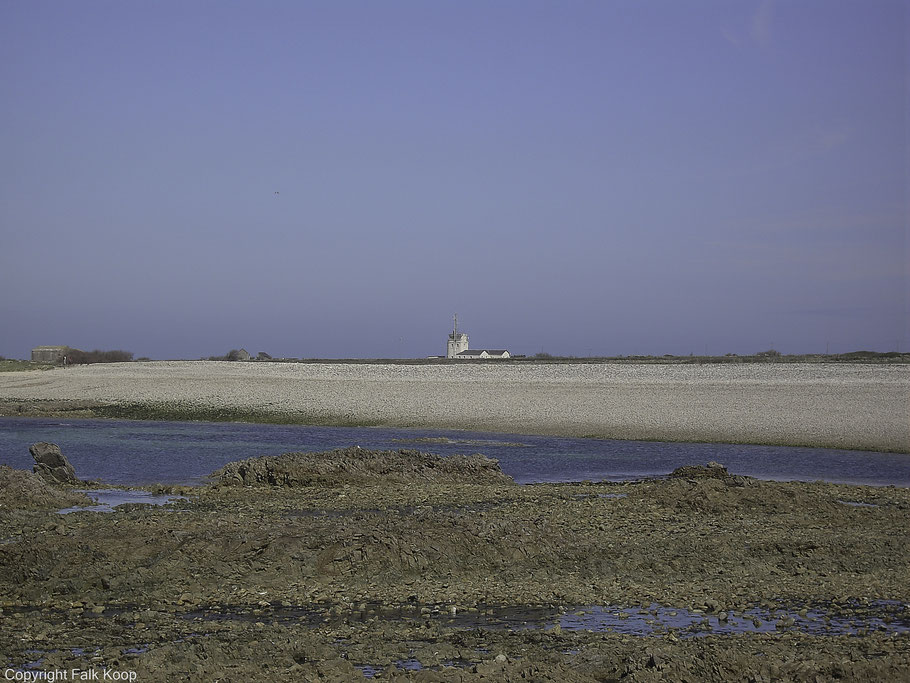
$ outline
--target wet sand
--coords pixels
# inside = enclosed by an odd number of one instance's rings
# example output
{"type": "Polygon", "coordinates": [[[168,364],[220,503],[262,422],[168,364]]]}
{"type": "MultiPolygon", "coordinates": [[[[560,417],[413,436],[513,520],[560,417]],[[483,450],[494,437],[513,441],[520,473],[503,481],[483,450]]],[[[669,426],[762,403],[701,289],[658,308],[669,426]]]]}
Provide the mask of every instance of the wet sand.
{"type": "Polygon", "coordinates": [[[160,417],[174,419],[261,419],[302,423],[469,429],[503,432],[630,439],[754,443],[910,452],[910,365],[797,363],[689,364],[479,364],[451,365],[239,363],[175,361],[84,366],[40,372],[0,373],[0,415],[66,413],[76,416],[160,417]]]}

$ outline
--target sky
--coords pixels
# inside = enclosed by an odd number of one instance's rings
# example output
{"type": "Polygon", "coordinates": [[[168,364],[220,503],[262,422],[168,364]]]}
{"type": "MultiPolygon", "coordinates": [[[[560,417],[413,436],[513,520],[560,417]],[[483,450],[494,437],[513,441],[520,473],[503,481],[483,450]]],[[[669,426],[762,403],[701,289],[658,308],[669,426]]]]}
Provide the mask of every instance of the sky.
{"type": "Polygon", "coordinates": [[[243,1],[0,1],[0,356],[27,359],[33,346],[56,344],[85,349],[120,349],[157,359],[207,357],[239,348],[280,357],[417,357],[443,353],[455,312],[472,348],[506,348],[517,355],[748,354],[773,348],[785,353],[910,350],[910,170],[910,4],[902,0],[686,1],[626,0],[243,1]]]}

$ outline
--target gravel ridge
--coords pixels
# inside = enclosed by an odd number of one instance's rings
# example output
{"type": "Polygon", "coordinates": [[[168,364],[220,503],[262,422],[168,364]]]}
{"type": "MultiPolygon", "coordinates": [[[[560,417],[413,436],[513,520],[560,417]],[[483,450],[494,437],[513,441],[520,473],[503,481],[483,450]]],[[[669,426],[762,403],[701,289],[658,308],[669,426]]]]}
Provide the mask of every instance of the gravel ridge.
{"type": "Polygon", "coordinates": [[[11,372],[0,375],[0,402],[55,400],[92,401],[103,404],[148,404],[236,410],[302,417],[316,423],[379,424],[396,427],[462,428],[504,432],[631,439],[765,443],[910,452],[910,365],[799,363],[759,363],[690,365],[614,364],[467,364],[421,365],[326,363],[236,363],[201,361],[154,361],[83,366],[40,372],[11,372]]]}

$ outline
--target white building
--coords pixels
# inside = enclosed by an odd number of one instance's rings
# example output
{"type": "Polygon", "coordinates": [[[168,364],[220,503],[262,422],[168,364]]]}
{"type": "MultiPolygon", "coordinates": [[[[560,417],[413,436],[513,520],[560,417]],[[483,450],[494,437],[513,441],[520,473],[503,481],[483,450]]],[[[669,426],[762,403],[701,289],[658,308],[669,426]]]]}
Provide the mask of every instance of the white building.
{"type": "Polygon", "coordinates": [[[466,350],[457,354],[455,358],[464,359],[507,359],[511,357],[509,352],[506,350],[466,350]]]}
{"type": "Polygon", "coordinates": [[[455,358],[462,352],[468,350],[469,343],[468,334],[457,332],[457,315],[454,315],[454,321],[453,332],[448,335],[446,358],[455,358]]]}
{"type": "Polygon", "coordinates": [[[476,359],[507,359],[511,357],[507,350],[470,350],[468,335],[457,331],[457,314],[454,318],[453,332],[448,335],[447,350],[446,358],[452,358],[469,360],[476,359]]]}

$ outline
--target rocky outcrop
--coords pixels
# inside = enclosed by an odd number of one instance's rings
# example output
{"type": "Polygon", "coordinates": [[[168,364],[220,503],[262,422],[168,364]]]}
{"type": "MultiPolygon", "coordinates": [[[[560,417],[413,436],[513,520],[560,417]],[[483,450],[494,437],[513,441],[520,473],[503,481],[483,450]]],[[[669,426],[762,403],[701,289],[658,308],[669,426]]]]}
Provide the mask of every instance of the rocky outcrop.
{"type": "Polygon", "coordinates": [[[46,442],[39,442],[32,445],[29,450],[35,461],[33,472],[39,475],[46,481],[53,484],[72,484],[76,485],[83,483],[76,477],[74,468],[63,455],[58,445],[46,442]]]}
{"type": "Polygon", "coordinates": [[[731,475],[725,466],[712,460],[704,466],[696,465],[683,466],[674,470],[669,476],[675,479],[684,479],[695,480],[714,479],[719,480],[728,485],[737,486],[744,486],[749,484],[752,480],[751,478],[738,475],[731,475]]]}
{"type": "Polygon", "coordinates": [[[712,460],[704,466],[694,465],[683,466],[675,469],[670,475],[670,477],[695,479],[710,478],[723,479],[729,476],[728,472],[725,466],[712,460]]]}
{"type": "Polygon", "coordinates": [[[84,494],[50,485],[48,481],[37,475],[24,470],[17,470],[4,465],[0,465],[0,512],[8,512],[12,510],[29,510],[63,508],[79,505],[91,505],[92,501],[84,494]]]}
{"type": "Polygon", "coordinates": [[[514,484],[513,480],[502,472],[497,460],[477,454],[469,456],[457,455],[444,457],[415,450],[381,451],[367,450],[356,446],[322,453],[288,453],[278,456],[264,456],[231,463],[211,475],[217,484],[225,485],[297,487],[304,486],[317,486],[372,485],[386,483],[429,483],[514,484]]]}

